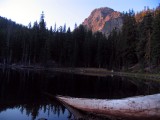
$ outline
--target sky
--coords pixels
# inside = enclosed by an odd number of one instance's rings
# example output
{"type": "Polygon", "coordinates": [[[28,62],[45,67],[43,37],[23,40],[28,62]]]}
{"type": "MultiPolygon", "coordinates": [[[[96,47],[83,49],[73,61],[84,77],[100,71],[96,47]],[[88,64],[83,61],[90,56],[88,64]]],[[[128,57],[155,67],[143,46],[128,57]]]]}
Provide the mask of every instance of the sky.
{"type": "Polygon", "coordinates": [[[16,22],[17,23],[22,24],[26,26],[31,22],[32,26],[35,21],[39,22],[42,11],[44,11],[45,19],[48,28],[50,28],[50,26],[54,26],[55,24],[58,26],[64,26],[65,23],[67,27],[71,27],[72,30],[77,22],[77,25],[81,24],[84,20],[84,19],[88,17],[92,11],[96,8],[104,7],[108,7],[120,12],[127,11],[132,8],[135,12],[140,11],[144,9],[144,6],[149,6],[149,8],[154,8],[158,6],[160,2],[160,0],[0,0],[0,16],[10,19],[16,22]]]}

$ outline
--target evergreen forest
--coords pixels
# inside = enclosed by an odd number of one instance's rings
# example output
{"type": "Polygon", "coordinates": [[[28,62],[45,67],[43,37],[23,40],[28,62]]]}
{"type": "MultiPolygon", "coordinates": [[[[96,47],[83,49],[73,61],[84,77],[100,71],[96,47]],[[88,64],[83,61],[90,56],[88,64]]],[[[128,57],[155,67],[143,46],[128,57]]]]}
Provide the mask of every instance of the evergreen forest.
{"type": "Polygon", "coordinates": [[[0,17],[0,63],[9,65],[14,64],[32,65],[36,64],[45,66],[52,65],[58,67],[91,67],[111,69],[118,70],[126,70],[134,68],[138,65],[138,69],[145,70],[146,68],[151,69],[160,65],[160,5],[155,9],[147,9],[140,12],[136,14],[132,9],[122,15],[123,21],[123,26],[121,30],[114,29],[109,36],[106,36],[100,32],[93,32],[82,25],[78,26],[75,25],[75,29],[72,31],[64,25],[57,28],[55,24],[54,28],[51,27],[49,30],[46,26],[45,17],[44,13],[41,14],[39,22],[35,21],[33,25],[29,24],[27,27],[16,23],[3,17],[0,17]]]}

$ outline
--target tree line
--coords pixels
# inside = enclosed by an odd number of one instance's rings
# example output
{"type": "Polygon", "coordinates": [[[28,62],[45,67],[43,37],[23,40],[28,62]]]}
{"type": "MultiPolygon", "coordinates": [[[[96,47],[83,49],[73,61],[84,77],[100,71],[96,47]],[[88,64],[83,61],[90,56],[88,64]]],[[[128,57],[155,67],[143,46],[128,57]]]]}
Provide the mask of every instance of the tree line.
{"type": "Polygon", "coordinates": [[[64,25],[57,28],[56,27],[48,29],[46,28],[46,24],[44,18],[44,13],[42,12],[39,23],[36,21],[32,27],[30,23],[28,27],[17,24],[12,21],[2,17],[0,17],[0,62],[3,64],[11,64],[15,63],[31,65],[29,64],[40,64],[42,65],[53,64],[53,63],[59,66],[72,67],[101,67],[109,69],[128,69],[133,66],[138,65],[142,69],[147,67],[158,66],[160,63],[160,8],[159,6],[155,9],[150,9],[144,10],[139,13],[135,14],[133,10],[128,11],[130,12],[123,13],[122,17],[123,21],[123,26],[121,30],[114,29],[108,37],[107,37],[100,32],[93,32],[82,25],[78,26],[72,31],[64,25]]]}

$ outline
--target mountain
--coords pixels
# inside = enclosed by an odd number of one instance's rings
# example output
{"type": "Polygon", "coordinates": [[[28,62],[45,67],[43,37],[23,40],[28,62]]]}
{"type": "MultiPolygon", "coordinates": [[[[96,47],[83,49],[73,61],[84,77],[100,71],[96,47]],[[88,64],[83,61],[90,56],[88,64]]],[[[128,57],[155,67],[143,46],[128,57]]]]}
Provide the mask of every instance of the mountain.
{"type": "Polygon", "coordinates": [[[113,9],[106,7],[102,7],[104,8],[100,8],[93,10],[88,18],[86,18],[82,24],[87,27],[87,28],[92,30],[93,32],[100,31],[107,35],[108,36],[112,30],[116,28],[120,30],[123,24],[122,19],[122,14],[119,12],[113,10],[113,9]]]}

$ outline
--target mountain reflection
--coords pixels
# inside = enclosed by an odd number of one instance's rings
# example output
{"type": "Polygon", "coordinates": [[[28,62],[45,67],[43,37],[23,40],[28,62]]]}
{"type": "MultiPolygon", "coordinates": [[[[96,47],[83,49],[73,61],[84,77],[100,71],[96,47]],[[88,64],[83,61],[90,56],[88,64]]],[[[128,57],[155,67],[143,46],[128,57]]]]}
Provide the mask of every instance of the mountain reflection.
{"type": "MultiPolygon", "coordinates": [[[[60,115],[63,119],[66,109],[52,97],[52,98],[43,93],[49,93],[53,95],[64,95],[76,97],[98,98],[105,99],[121,98],[140,95],[144,95],[158,93],[160,92],[160,82],[156,81],[146,80],[138,80],[134,78],[116,77],[107,76],[105,77],[101,77],[77,75],[57,73],[42,71],[21,71],[13,70],[7,69],[9,70],[0,70],[0,113],[8,110],[9,109],[20,109],[21,113],[32,117],[32,120],[36,120],[41,116],[42,112],[49,117],[52,113],[59,117],[60,115]]],[[[64,120],[69,119],[69,112],[67,112],[65,116],[64,120]]]]}

